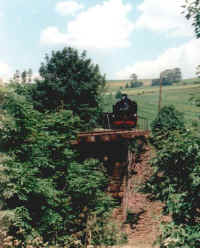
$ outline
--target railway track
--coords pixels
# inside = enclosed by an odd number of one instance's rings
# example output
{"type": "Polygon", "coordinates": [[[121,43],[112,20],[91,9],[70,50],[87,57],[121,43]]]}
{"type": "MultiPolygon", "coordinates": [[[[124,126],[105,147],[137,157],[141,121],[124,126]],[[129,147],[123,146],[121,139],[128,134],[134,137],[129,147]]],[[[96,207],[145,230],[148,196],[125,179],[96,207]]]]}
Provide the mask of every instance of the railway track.
{"type": "Polygon", "coordinates": [[[105,130],[96,131],[86,132],[82,132],[77,135],[77,139],[72,141],[71,143],[74,145],[77,145],[81,143],[86,143],[105,142],[109,142],[116,141],[124,139],[133,139],[136,137],[143,136],[147,138],[149,134],[149,131],[145,130],[134,129],[132,130],[109,130],[105,129],[105,130]]]}

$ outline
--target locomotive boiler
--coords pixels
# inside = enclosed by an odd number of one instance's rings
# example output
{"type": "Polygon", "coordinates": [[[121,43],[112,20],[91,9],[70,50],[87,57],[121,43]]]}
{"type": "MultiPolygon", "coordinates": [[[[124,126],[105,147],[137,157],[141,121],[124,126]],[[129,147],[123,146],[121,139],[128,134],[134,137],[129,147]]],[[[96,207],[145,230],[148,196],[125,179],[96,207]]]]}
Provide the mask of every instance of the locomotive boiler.
{"type": "Polygon", "coordinates": [[[123,98],[114,105],[113,106],[113,112],[111,113],[104,113],[104,128],[107,129],[129,129],[136,128],[137,124],[137,104],[136,102],[129,99],[126,94],[123,94],[122,97],[123,98]]]}

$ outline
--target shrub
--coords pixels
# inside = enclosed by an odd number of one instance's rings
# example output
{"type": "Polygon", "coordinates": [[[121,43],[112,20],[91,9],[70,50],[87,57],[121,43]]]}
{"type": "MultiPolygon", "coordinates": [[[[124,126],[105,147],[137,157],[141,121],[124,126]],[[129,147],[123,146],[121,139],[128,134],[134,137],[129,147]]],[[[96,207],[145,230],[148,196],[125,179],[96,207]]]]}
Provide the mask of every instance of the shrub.
{"type": "Polygon", "coordinates": [[[2,163],[0,183],[0,194],[3,209],[13,213],[13,217],[8,230],[8,234],[26,244],[37,237],[41,237],[45,242],[47,241],[51,244],[59,244],[63,246],[67,243],[72,234],[75,240],[79,240],[83,244],[86,242],[87,224],[90,217],[95,215],[97,224],[104,220],[101,230],[102,231],[110,210],[115,203],[104,192],[107,185],[107,179],[105,175],[101,170],[100,162],[95,160],[79,161],[78,155],[69,142],[76,137],[76,133],[80,127],[80,119],[73,116],[72,112],[68,110],[63,110],[53,113],[41,113],[33,108],[30,102],[27,102],[24,97],[10,94],[7,98],[4,105],[4,112],[5,118],[1,121],[0,136],[0,142],[1,152],[6,153],[7,156],[2,163]],[[24,230],[19,235],[19,230],[24,230]]]}
{"type": "Polygon", "coordinates": [[[117,99],[121,99],[122,97],[122,92],[120,90],[116,92],[115,98],[117,99]]]}
{"type": "Polygon", "coordinates": [[[158,140],[158,143],[164,139],[166,139],[171,131],[178,130],[182,133],[185,129],[183,115],[181,112],[177,111],[173,105],[170,106],[165,106],[162,108],[161,109],[154,121],[153,121],[151,125],[154,141],[158,140]]]}
{"type": "Polygon", "coordinates": [[[171,216],[172,220],[168,223],[164,224],[162,234],[160,238],[161,247],[167,247],[171,248],[182,247],[189,247],[198,248],[199,246],[200,233],[199,222],[199,211],[200,205],[199,201],[200,173],[200,156],[199,152],[200,148],[200,144],[199,139],[194,137],[189,133],[185,133],[181,134],[176,131],[171,131],[167,140],[160,150],[157,153],[155,157],[152,161],[152,165],[154,169],[154,173],[150,179],[146,182],[146,186],[144,187],[144,191],[151,194],[152,199],[159,200],[164,203],[163,213],[171,216]]]}
{"type": "Polygon", "coordinates": [[[133,81],[132,83],[131,81],[130,88],[135,88],[142,87],[143,86],[143,82],[137,81],[133,81]]]}
{"type": "Polygon", "coordinates": [[[200,232],[199,223],[200,217],[199,212],[200,206],[199,202],[200,172],[200,145],[199,138],[193,136],[190,132],[185,130],[183,117],[181,113],[175,110],[174,106],[169,106],[161,109],[159,114],[152,124],[153,140],[157,150],[156,156],[152,159],[153,174],[143,187],[143,191],[149,194],[152,200],[161,200],[164,204],[163,213],[170,216],[172,220],[168,223],[163,223],[162,229],[162,233],[158,241],[162,248],[166,247],[170,248],[183,247],[199,247],[200,232]]]}

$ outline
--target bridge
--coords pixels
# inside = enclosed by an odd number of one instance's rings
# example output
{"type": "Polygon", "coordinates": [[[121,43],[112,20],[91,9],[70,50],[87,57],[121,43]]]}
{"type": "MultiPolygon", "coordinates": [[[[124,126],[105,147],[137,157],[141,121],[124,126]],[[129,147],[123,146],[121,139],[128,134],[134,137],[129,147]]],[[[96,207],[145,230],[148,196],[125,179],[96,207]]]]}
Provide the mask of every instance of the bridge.
{"type": "MultiPolygon", "coordinates": [[[[90,158],[97,158],[106,169],[109,179],[109,184],[107,190],[107,192],[120,201],[122,205],[124,220],[126,217],[127,207],[127,198],[129,187],[128,179],[130,175],[131,171],[133,171],[135,160],[135,156],[134,152],[130,151],[129,147],[130,141],[134,141],[140,144],[145,143],[149,136],[149,129],[139,129],[138,128],[131,130],[96,130],[89,132],[82,132],[78,134],[76,139],[71,142],[74,147],[76,148],[80,155],[80,160],[84,160],[90,158]]],[[[144,122],[144,127],[148,127],[147,123],[144,122]]]]}
{"type": "Polygon", "coordinates": [[[75,145],[86,143],[107,142],[120,141],[120,140],[125,139],[129,140],[142,136],[147,138],[149,134],[149,131],[147,130],[141,130],[135,129],[133,130],[103,130],[87,132],[83,132],[78,134],[76,140],[72,141],[72,144],[75,145]]]}

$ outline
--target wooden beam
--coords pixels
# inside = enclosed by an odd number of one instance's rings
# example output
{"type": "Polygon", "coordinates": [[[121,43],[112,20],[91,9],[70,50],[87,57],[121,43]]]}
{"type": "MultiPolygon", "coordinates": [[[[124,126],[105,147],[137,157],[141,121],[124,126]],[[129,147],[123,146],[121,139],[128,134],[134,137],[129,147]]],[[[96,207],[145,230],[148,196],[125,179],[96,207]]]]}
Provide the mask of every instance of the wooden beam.
{"type": "Polygon", "coordinates": [[[116,141],[122,139],[134,139],[135,137],[144,136],[146,139],[149,135],[149,131],[146,131],[134,129],[135,130],[112,130],[98,131],[90,132],[80,133],[77,135],[77,139],[72,141],[71,142],[72,145],[76,145],[82,143],[87,143],[104,142],[109,142],[116,141]]]}
{"type": "Polygon", "coordinates": [[[86,138],[86,142],[90,143],[94,143],[96,140],[95,136],[93,135],[88,135],[86,138]]]}

